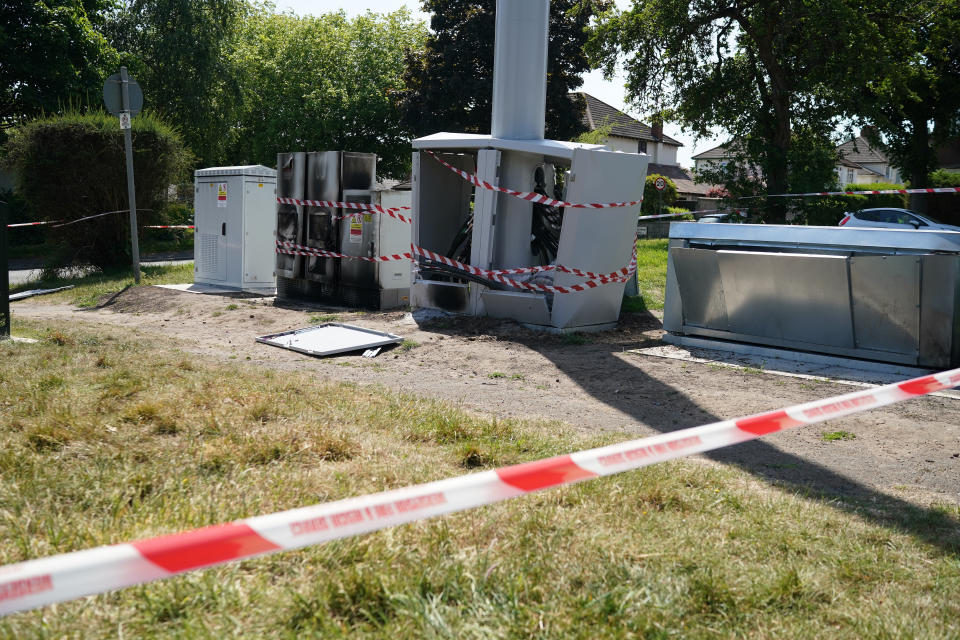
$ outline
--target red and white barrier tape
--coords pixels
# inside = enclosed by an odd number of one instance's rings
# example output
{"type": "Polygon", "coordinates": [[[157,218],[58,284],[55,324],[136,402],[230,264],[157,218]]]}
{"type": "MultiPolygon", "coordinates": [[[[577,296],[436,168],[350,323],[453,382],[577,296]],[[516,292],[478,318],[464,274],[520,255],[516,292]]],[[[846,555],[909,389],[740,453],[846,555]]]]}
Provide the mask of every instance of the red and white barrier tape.
{"type": "Polygon", "coordinates": [[[316,257],[337,258],[358,260],[372,262],[380,262],[404,260],[412,260],[413,256],[409,253],[387,255],[371,257],[363,256],[353,256],[312,247],[305,246],[294,243],[276,240],[277,253],[316,257]]]}
{"type": "Polygon", "coordinates": [[[448,265],[473,275],[518,288],[565,293],[593,288],[600,284],[623,282],[636,270],[635,254],[627,266],[607,274],[600,274],[560,265],[549,265],[500,270],[486,270],[454,260],[423,248],[412,245],[410,253],[371,257],[361,256],[352,256],[290,242],[277,240],[277,252],[291,255],[351,259],[377,262],[412,259],[415,254],[448,265]],[[503,276],[507,275],[527,274],[554,270],[596,280],[564,288],[518,282],[503,276]]]}
{"type": "Polygon", "coordinates": [[[38,222],[17,223],[5,225],[9,228],[23,227],[32,226],[46,225],[53,224],[61,221],[42,221],[38,222]]]}
{"type": "Polygon", "coordinates": [[[553,266],[497,271],[486,270],[454,260],[442,255],[414,245],[411,249],[415,255],[448,265],[476,276],[515,288],[541,292],[565,294],[584,291],[608,284],[626,282],[630,275],[635,269],[635,257],[628,266],[610,274],[595,274],[557,265],[553,266]],[[559,270],[579,276],[595,278],[584,282],[564,287],[523,282],[506,277],[500,273],[529,273],[533,270],[545,271],[553,269],[559,270]]]}
{"type": "Polygon", "coordinates": [[[457,168],[443,160],[432,151],[424,150],[424,152],[452,171],[460,176],[475,186],[485,189],[504,193],[528,201],[549,206],[569,208],[591,208],[595,209],[629,207],[641,204],[642,200],[626,202],[598,203],[572,203],[553,199],[539,193],[519,191],[493,185],[480,179],[475,175],[457,168]]]}
{"type": "Polygon", "coordinates": [[[690,215],[695,212],[683,212],[679,213],[675,213],[659,214],[652,215],[638,216],[639,221],[655,219],[676,217],[690,215]]]}
{"type": "Polygon", "coordinates": [[[532,492],[627,471],[664,461],[740,443],[782,430],[841,417],[960,385],[960,368],[945,372],[738,419],[705,425],[575,453],[409,487],[271,514],[135,542],[101,547],[0,567],[0,616],[168,577],[184,572],[274,552],[299,548],[375,531],[384,528],[495,503],[532,492]]]}
{"type": "Polygon", "coordinates": [[[148,225],[143,228],[156,229],[195,229],[195,225],[148,225]]]}
{"type": "MultiPolygon", "coordinates": [[[[406,206],[398,207],[385,207],[377,204],[354,202],[303,200],[286,197],[277,197],[277,203],[300,206],[308,206],[330,208],[355,209],[362,211],[372,212],[385,214],[406,223],[412,223],[411,219],[396,212],[403,210],[409,210],[412,208],[406,206]]],[[[352,213],[334,218],[340,220],[353,217],[359,214],[352,213]]]]}
{"type": "Polygon", "coordinates": [[[920,194],[928,194],[943,193],[960,194],[960,187],[943,187],[939,188],[922,188],[900,189],[876,190],[854,191],[813,192],[803,193],[781,194],[773,194],[749,196],[745,196],[739,199],[771,198],[780,197],[801,197],[824,196],[865,195],[920,194]]]}

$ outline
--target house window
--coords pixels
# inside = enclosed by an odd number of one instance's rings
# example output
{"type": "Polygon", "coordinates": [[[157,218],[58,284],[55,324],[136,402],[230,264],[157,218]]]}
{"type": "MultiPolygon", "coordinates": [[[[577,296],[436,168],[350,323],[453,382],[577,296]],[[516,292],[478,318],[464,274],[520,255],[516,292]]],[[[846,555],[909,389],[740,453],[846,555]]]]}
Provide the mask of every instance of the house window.
{"type": "Polygon", "coordinates": [[[850,184],[854,183],[855,177],[855,173],[853,169],[849,168],[847,170],[847,177],[846,181],[849,185],[850,184]]]}
{"type": "Polygon", "coordinates": [[[647,151],[647,142],[643,140],[640,140],[638,144],[638,152],[641,153],[646,153],[647,151]]]}

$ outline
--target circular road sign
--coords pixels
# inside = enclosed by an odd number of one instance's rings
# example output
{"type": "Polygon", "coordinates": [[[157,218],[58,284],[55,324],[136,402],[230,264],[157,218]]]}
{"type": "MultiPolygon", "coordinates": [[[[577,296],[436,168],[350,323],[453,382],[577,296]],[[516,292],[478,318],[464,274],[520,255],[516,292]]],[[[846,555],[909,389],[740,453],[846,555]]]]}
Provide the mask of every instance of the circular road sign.
{"type": "MultiPolygon", "coordinates": [[[[121,74],[117,73],[112,75],[104,82],[103,93],[104,102],[108,110],[111,113],[116,115],[123,111],[122,99],[121,74]]],[[[138,83],[132,78],[128,78],[130,116],[138,115],[142,109],[143,105],[143,93],[138,83]]]]}
{"type": "Polygon", "coordinates": [[[658,177],[655,181],[654,185],[657,190],[662,192],[666,187],[666,180],[662,177],[658,177]]]}

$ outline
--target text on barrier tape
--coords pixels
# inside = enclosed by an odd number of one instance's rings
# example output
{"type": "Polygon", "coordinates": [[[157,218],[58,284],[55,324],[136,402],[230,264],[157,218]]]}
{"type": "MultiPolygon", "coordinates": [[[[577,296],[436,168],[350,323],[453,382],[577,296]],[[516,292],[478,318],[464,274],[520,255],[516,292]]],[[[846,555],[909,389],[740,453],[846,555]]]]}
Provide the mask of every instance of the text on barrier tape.
{"type": "Polygon", "coordinates": [[[0,615],[139,584],[210,566],[279,551],[313,545],[501,501],[536,491],[622,472],[664,461],[740,443],[782,430],[842,417],[960,385],[960,368],[945,372],[773,411],[564,455],[409,487],[220,524],[186,532],[48,557],[0,567],[0,615]]]}

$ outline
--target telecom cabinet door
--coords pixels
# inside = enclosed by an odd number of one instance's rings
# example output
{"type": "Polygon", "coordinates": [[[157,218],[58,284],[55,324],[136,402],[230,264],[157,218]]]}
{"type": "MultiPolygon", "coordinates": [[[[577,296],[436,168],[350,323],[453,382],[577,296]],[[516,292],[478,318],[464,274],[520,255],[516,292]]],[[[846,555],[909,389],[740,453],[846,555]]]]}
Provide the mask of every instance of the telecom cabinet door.
{"type": "Polygon", "coordinates": [[[208,280],[225,281],[227,273],[227,239],[228,205],[231,195],[235,198],[239,198],[241,194],[230,194],[227,179],[214,177],[197,182],[195,197],[195,243],[195,270],[197,278],[204,281],[208,280]]]}
{"type": "Polygon", "coordinates": [[[247,178],[244,185],[245,197],[243,235],[243,283],[272,283],[276,251],[274,237],[276,221],[275,183],[255,179],[247,178]]]}

